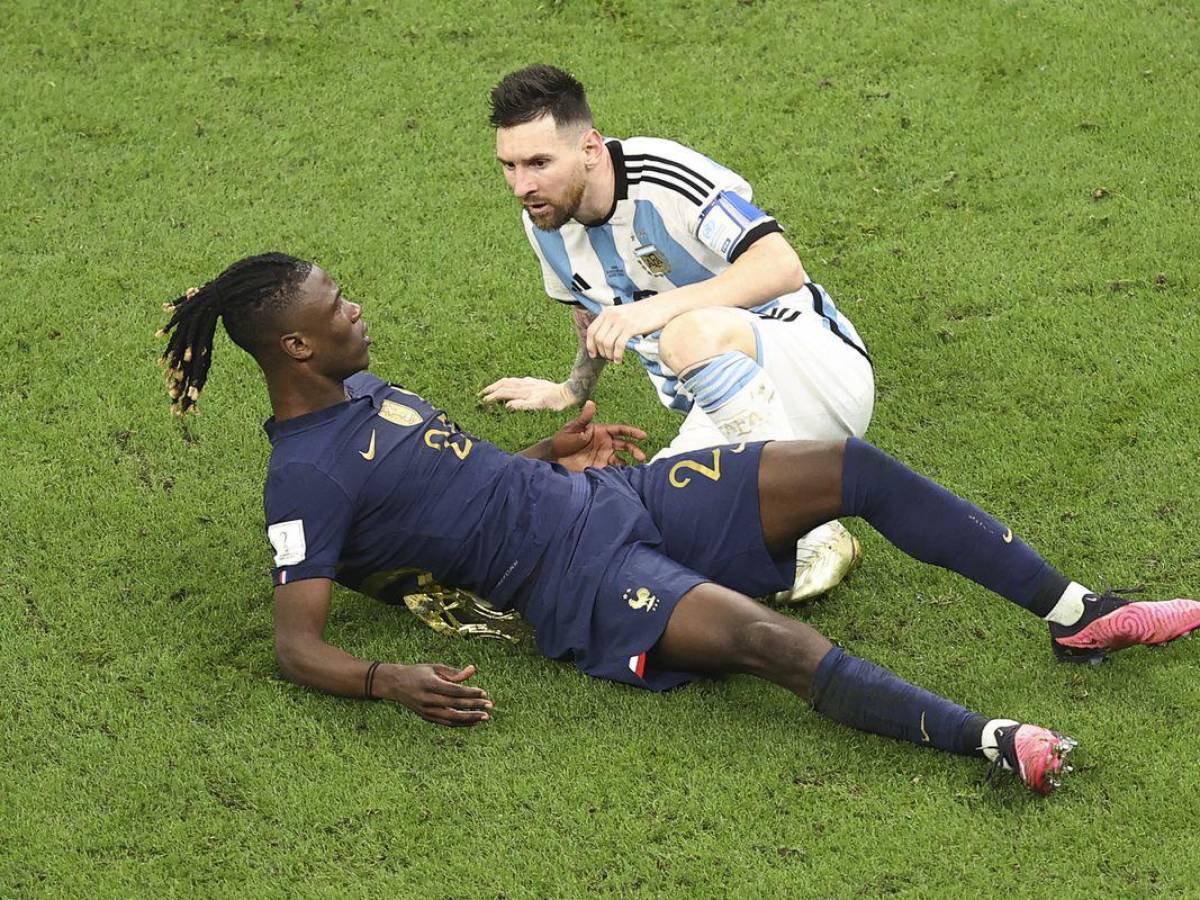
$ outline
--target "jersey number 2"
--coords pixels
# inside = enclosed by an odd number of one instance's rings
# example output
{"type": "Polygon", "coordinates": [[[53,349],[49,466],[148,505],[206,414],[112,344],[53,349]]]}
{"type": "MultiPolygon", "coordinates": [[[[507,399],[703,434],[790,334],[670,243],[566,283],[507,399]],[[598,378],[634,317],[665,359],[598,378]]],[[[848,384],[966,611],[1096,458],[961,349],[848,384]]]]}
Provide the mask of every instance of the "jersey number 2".
{"type": "MultiPolygon", "coordinates": [[[[683,488],[691,483],[692,477],[685,475],[680,476],[680,472],[685,470],[694,472],[714,482],[719,481],[721,477],[720,463],[722,448],[716,448],[711,451],[713,456],[712,466],[710,467],[694,460],[683,460],[675,464],[669,472],[669,483],[676,488],[683,488]]],[[[731,453],[741,453],[745,447],[745,442],[730,450],[731,453]]]]}

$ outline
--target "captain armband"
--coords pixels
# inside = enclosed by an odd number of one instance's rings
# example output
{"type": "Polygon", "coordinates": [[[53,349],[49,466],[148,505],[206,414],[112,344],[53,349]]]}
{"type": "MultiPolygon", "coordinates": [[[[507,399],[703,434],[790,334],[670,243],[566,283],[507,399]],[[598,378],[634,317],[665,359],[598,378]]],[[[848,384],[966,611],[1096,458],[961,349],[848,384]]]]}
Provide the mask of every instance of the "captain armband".
{"type": "Polygon", "coordinates": [[[700,213],[697,236],[700,241],[731,263],[759,238],[774,232],[782,232],[782,228],[774,218],[732,191],[722,191],[716,195],[700,213]]]}

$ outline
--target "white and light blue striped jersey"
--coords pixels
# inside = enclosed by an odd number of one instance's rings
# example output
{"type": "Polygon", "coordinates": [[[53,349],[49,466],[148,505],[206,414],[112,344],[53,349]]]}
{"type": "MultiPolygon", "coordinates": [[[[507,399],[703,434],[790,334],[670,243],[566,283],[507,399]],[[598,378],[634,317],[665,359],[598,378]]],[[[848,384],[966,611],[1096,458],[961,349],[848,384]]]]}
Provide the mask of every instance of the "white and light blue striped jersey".
{"type": "MultiPolygon", "coordinates": [[[[607,306],[634,302],[677,287],[705,280],[727,269],[749,246],[764,235],[783,230],[775,219],[752,204],[752,188],[741,176],[688,147],[668,140],[645,137],[606,141],[615,169],[615,199],[608,217],[587,227],[572,219],[553,232],[536,228],[527,212],[521,213],[526,233],[541,264],[546,294],[560,302],[581,305],[596,315],[607,306]]],[[[864,355],[867,351],[852,324],[838,312],[825,292],[807,284],[803,290],[774,299],[752,310],[759,315],[791,321],[800,316],[819,316],[827,327],[864,355]]],[[[660,363],[657,333],[631,340],[629,346],[642,360],[665,406],[686,412],[692,399],[681,392],[676,377],[660,363]]]]}

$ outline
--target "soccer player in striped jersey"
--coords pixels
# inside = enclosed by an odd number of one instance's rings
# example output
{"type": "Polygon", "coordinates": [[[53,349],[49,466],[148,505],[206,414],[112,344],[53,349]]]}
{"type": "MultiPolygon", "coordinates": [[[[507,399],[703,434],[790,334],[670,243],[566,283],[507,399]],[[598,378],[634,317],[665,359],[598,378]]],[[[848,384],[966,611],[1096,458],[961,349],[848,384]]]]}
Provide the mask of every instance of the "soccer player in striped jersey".
{"type": "MultiPolygon", "coordinates": [[[[741,176],[695,151],[672,141],[646,137],[607,140],[595,129],[583,86],[565,71],[538,64],[509,74],[493,89],[491,122],[497,131],[497,155],[509,184],[522,205],[524,227],[541,267],[546,294],[571,308],[580,346],[569,378],[561,384],[530,377],[501,378],[481,391],[483,399],[517,409],[563,409],[588,399],[605,364],[632,352],[644,366],[664,405],[686,415],[677,436],[658,458],[717,445],[768,439],[835,440],[864,434],[875,403],[872,364],[863,340],[822,287],[811,282],[775,218],[753,204],[751,187],[741,176]]],[[[835,520],[799,541],[794,586],[775,599],[795,603],[823,593],[838,583],[858,560],[858,542],[835,520]]]]}

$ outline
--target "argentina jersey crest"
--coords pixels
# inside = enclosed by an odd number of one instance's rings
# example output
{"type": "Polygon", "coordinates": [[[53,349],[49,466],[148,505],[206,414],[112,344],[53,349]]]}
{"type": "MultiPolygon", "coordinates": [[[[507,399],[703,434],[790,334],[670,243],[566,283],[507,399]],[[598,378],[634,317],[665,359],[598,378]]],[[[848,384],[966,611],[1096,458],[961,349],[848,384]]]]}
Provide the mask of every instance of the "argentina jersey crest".
{"type": "Polygon", "coordinates": [[[665,277],[671,272],[672,268],[670,261],[664,253],[654,244],[645,240],[644,236],[638,235],[633,235],[633,241],[635,245],[633,252],[635,257],[640,264],[652,277],[665,277]],[[639,238],[645,242],[639,244],[639,238]]]}

